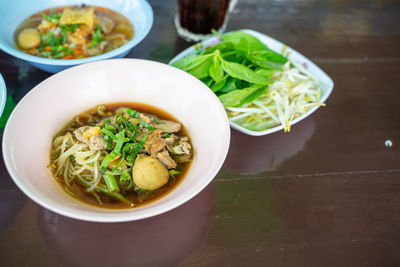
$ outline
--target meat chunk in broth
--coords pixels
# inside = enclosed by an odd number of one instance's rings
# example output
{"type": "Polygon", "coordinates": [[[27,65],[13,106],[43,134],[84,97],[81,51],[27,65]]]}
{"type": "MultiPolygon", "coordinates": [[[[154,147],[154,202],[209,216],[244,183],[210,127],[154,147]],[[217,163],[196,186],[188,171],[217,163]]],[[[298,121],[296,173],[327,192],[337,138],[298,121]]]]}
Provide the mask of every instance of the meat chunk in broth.
{"type": "Polygon", "coordinates": [[[96,16],[99,25],[102,31],[107,34],[112,33],[110,32],[114,29],[115,23],[112,19],[105,16],[99,15],[96,16]]]}
{"type": "Polygon", "coordinates": [[[160,130],[156,130],[149,134],[149,135],[144,145],[147,152],[153,157],[155,157],[156,154],[162,150],[165,149],[166,145],[167,144],[165,139],[163,138],[162,137],[162,131],[160,130]]]}
{"type": "Polygon", "coordinates": [[[107,148],[107,144],[102,135],[99,127],[84,126],[79,128],[73,132],[76,138],[80,141],[89,145],[89,149],[95,151],[102,150],[107,148]]]}
{"type": "Polygon", "coordinates": [[[172,158],[169,154],[167,150],[163,150],[165,151],[159,152],[156,156],[158,160],[160,160],[161,163],[169,169],[173,169],[176,168],[177,164],[172,158]]]}
{"type": "Polygon", "coordinates": [[[174,133],[178,132],[182,129],[182,125],[180,123],[172,121],[166,120],[159,120],[160,122],[159,124],[155,124],[154,128],[162,130],[163,132],[170,133],[174,133]]]}

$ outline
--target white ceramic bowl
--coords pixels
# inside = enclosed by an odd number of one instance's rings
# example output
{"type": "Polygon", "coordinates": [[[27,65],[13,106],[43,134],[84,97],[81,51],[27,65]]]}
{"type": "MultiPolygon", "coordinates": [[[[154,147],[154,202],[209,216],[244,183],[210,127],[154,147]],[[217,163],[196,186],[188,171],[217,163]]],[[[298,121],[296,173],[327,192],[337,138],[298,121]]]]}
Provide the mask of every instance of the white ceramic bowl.
{"type": "Polygon", "coordinates": [[[19,102],[9,118],[3,137],[3,156],[7,168],[12,178],[19,188],[34,201],[54,212],[77,219],[101,222],[118,222],[136,220],[156,215],[172,209],[182,204],[200,192],[217,174],[226,157],[230,141],[229,123],[223,107],[216,96],[201,82],[185,72],[161,63],[136,59],[115,59],[90,63],[70,68],[50,77],[35,87],[19,102]],[[155,202],[137,208],[121,210],[110,210],[87,205],[65,193],[52,176],[48,168],[51,143],[54,136],[72,117],[100,103],[135,102],[150,104],[168,112],[182,122],[191,138],[195,153],[192,164],[183,180],[174,190],[155,202]]]}
{"type": "Polygon", "coordinates": [[[40,69],[49,72],[54,73],[72,66],[89,62],[111,58],[118,58],[126,56],[130,50],[144,39],[151,29],[153,22],[153,12],[151,7],[146,0],[75,0],[36,0],[32,1],[20,0],[0,0],[0,49],[13,56],[26,61],[40,69]],[[122,14],[130,20],[134,27],[135,34],[134,38],[121,47],[97,56],[80,59],[73,59],[69,60],[59,59],[51,59],[34,56],[24,53],[17,48],[14,41],[14,32],[21,22],[30,16],[40,11],[51,8],[60,6],[77,5],[84,4],[109,8],[122,14]]]}
{"type": "MultiPolygon", "coordinates": [[[[295,50],[276,40],[266,35],[256,31],[248,29],[242,29],[242,31],[252,35],[257,38],[269,48],[274,51],[280,53],[285,49],[285,53],[288,53],[288,58],[293,61],[303,66],[313,77],[321,89],[321,96],[318,102],[320,103],[324,103],[332,92],[334,85],[333,81],[326,73],[310,60],[295,50]]],[[[170,64],[186,56],[198,53],[206,48],[214,45],[220,42],[220,38],[216,36],[194,45],[186,49],[180,53],[170,61],[170,64]]],[[[260,136],[269,134],[283,130],[283,126],[279,125],[263,131],[255,131],[247,129],[231,121],[230,124],[232,128],[249,135],[256,136],[260,136]]],[[[310,109],[302,115],[291,121],[291,126],[309,116],[320,107],[318,106],[310,109]]]]}

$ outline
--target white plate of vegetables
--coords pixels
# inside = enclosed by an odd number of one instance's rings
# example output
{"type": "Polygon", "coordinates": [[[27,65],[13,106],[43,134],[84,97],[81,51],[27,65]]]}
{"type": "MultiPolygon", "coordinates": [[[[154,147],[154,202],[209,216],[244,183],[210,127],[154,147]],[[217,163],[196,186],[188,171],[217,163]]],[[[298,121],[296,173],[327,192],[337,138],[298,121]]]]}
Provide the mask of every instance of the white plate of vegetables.
{"type": "Polygon", "coordinates": [[[191,74],[206,84],[218,97],[224,106],[230,121],[231,127],[248,135],[259,136],[268,134],[282,130],[289,133],[291,126],[307,117],[324,104],[332,91],[334,86],[332,79],[314,63],[293,49],[270,37],[256,31],[245,29],[213,37],[190,47],[179,54],[171,60],[170,64],[191,74]]]}

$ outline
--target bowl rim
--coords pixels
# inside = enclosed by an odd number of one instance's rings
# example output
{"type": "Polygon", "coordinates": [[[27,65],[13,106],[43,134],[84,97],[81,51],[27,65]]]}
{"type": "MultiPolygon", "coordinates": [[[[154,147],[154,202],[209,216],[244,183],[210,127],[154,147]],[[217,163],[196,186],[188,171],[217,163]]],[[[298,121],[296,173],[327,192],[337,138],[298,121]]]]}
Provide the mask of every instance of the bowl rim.
{"type": "MultiPolygon", "coordinates": [[[[143,211],[138,215],[131,209],[125,209],[120,211],[127,211],[127,213],[121,212],[115,214],[115,216],[110,216],[109,213],[101,213],[102,208],[97,208],[100,212],[94,218],[92,213],[77,213],[72,211],[57,208],[57,206],[45,201],[34,193],[21,181],[11,158],[11,154],[6,152],[12,149],[12,144],[8,142],[11,135],[7,122],[4,132],[2,143],[2,152],[5,165],[8,172],[14,182],[21,191],[32,200],[43,207],[55,213],[72,218],[85,221],[108,223],[134,221],[156,216],[169,211],[187,202],[201,192],[213,180],[220,170],[224,163],[229,150],[230,142],[230,135],[229,122],[226,115],[224,128],[227,134],[224,138],[223,150],[214,169],[210,173],[209,177],[204,179],[198,186],[189,192],[190,194],[180,195],[172,201],[168,202],[168,205],[163,204],[158,207],[156,211],[143,211]]],[[[99,64],[107,64],[114,61],[127,61],[148,62],[152,64],[161,65],[173,69],[178,72],[196,82],[203,84],[192,76],[181,70],[160,62],[142,59],[124,58],[122,59],[111,59],[93,62],[72,67],[57,73],[47,78],[37,85],[26,94],[16,106],[10,116],[9,122],[12,122],[16,113],[24,103],[29,101],[32,96],[37,95],[43,83],[50,79],[54,79],[62,75],[66,72],[70,72],[76,69],[99,64]]],[[[226,114],[222,105],[214,94],[206,87],[201,86],[206,94],[213,98],[221,111],[221,114],[226,114]]]]}
{"type": "Polygon", "coordinates": [[[39,64],[59,66],[65,66],[76,65],[115,57],[132,48],[143,40],[147,36],[151,29],[154,22],[154,14],[151,5],[147,1],[143,0],[137,0],[140,4],[140,6],[144,12],[148,21],[145,25],[142,34],[138,36],[138,38],[133,37],[129,42],[120,47],[105,53],[96,56],[79,59],[52,59],[35,56],[27,54],[19,50],[13,46],[5,45],[0,39],[0,50],[1,50],[17,58],[30,62],[39,64]]]}
{"type": "MultiPolygon", "coordinates": [[[[324,72],[320,67],[308,58],[296,50],[277,40],[263,33],[250,29],[239,29],[234,31],[241,31],[250,34],[258,39],[272,50],[278,53],[281,53],[270,47],[270,45],[286,47],[284,48],[290,53],[290,57],[294,56],[297,61],[301,61],[311,66],[320,75],[316,78],[324,78],[326,82],[326,90],[321,89],[326,93],[317,101],[320,103],[324,103],[328,98],[332,92],[334,87],[334,83],[331,77],[324,72]]],[[[190,46],[179,53],[169,61],[170,65],[176,61],[194,53],[211,45],[215,45],[220,37],[218,36],[214,36],[190,46]]],[[[265,130],[259,131],[250,130],[234,122],[229,120],[230,126],[234,129],[248,135],[255,136],[263,136],[283,130],[284,128],[281,124],[265,130]]],[[[291,121],[291,126],[307,118],[319,108],[319,106],[310,109],[305,113],[291,121]]]]}
{"type": "Polygon", "coordinates": [[[3,112],[5,108],[7,97],[7,89],[5,81],[1,73],[0,74],[0,98],[1,96],[0,103],[0,118],[3,114],[3,112]]]}

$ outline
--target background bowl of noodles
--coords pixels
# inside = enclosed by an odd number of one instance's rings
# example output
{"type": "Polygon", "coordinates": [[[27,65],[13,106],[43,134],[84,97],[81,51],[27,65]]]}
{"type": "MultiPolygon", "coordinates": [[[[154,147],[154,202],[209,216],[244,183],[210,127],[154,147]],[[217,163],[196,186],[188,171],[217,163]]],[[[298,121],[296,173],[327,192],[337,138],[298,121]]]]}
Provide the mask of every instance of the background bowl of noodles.
{"type": "Polygon", "coordinates": [[[120,58],[126,56],[132,48],[141,42],[149,32],[153,23],[153,12],[151,7],[147,1],[143,0],[131,0],[127,1],[123,0],[59,0],[56,1],[44,0],[27,1],[22,0],[1,0],[0,5],[0,49],[13,56],[28,62],[38,68],[48,72],[55,73],[69,67],[89,62],[111,58],[120,58]],[[134,37],[124,45],[106,53],[91,57],[79,59],[53,59],[35,56],[27,54],[18,49],[14,40],[14,34],[20,23],[30,16],[40,11],[51,8],[63,6],[81,5],[82,4],[103,7],[116,11],[128,18],[134,28],[134,37]]]}
{"type": "Polygon", "coordinates": [[[8,120],[3,137],[3,158],[10,175],[18,187],[35,202],[52,211],[65,216],[83,220],[101,222],[115,222],[130,221],[150,217],[170,210],[186,202],[205,188],[217,174],[223,163],[228,151],[230,140],[230,132],[229,123],[223,107],[216,96],[200,81],[188,74],[168,65],[151,61],[135,59],[111,59],[113,60],[100,61],[73,67],[50,77],[32,89],[18,104],[8,120]],[[148,204],[130,209],[105,209],[86,204],[72,197],[65,192],[52,176],[51,170],[48,168],[52,141],[55,135],[75,116],[97,105],[118,102],[134,102],[147,104],[168,112],[183,124],[190,138],[194,151],[191,165],[182,181],[170,192],[161,198],[148,204]]]}

